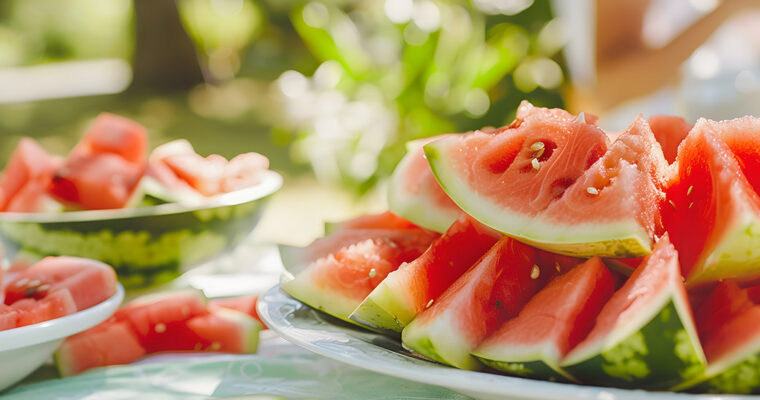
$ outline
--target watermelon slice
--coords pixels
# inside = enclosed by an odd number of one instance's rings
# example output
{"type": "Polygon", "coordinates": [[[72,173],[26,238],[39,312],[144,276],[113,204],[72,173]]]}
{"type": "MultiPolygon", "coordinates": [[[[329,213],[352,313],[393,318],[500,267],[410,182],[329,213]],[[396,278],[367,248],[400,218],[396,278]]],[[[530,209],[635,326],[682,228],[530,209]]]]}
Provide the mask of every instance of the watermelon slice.
{"type": "Polygon", "coordinates": [[[490,248],[494,245],[501,235],[475,221],[463,213],[440,238],[436,239],[420,257],[409,263],[401,265],[398,270],[390,273],[350,315],[350,319],[362,324],[384,331],[399,332],[417,315],[422,312],[430,301],[434,301],[490,248]]]}
{"type": "Polygon", "coordinates": [[[214,310],[207,314],[192,318],[185,323],[191,338],[197,341],[189,348],[182,348],[175,345],[182,341],[175,341],[168,351],[178,351],[195,350],[244,354],[257,352],[259,333],[262,326],[256,319],[245,313],[235,310],[224,308],[214,310]]]}
{"type": "Polygon", "coordinates": [[[660,189],[667,164],[655,139],[645,121],[638,119],[617,139],[609,151],[605,133],[582,117],[576,118],[565,111],[536,108],[524,102],[518,111],[518,123],[496,134],[476,133],[442,139],[425,146],[425,151],[433,171],[447,194],[466,212],[485,224],[521,241],[549,251],[573,256],[636,257],[649,254],[653,238],[661,229],[658,207],[664,198],[660,189]]]}
{"type": "Polygon", "coordinates": [[[350,245],[369,239],[386,239],[396,242],[404,242],[410,240],[415,241],[419,236],[431,241],[436,237],[436,233],[418,228],[402,229],[386,229],[362,228],[360,229],[351,229],[339,230],[334,233],[316,240],[305,248],[285,245],[279,245],[278,247],[282,261],[288,271],[297,273],[316,260],[323,258],[350,245]]]}
{"type": "Polygon", "coordinates": [[[402,332],[402,341],[405,346],[430,359],[464,369],[477,369],[480,363],[469,354],[505,320],[515,316],[534,293],[539,290],[554,273],[554,267],[541,269],[536,263],[536,249],[509,238],[502,238],[475,264],[469,269],[435,301],[427,304],[428,309],[417,316],[402,332]]]}
{"type": "Polygon", "coordinates": [[[756,305],[750,297],[748,289],[740,289],[735,282],[727,280],[718,284],[699,309],[697,315],[697,324],[709,365],[703,375],[678,386],[679,390],[687,389],[696,392],[750,394],[751,393],[760,393],[760,360],[760,306],[756,305]]]}
{"type": "Polygon", "coordinates": [[[5,289],[5,304],[14,305],[19,301],[26,299],[39,300],[49,297],[60,291],[66,291],[79,311],[89,308],[113,296],[116,292],[116,277],[112,268],[105,264],[94,260],[72,257],[47,257],[23,270],[18,272],[5,289]]]}
{"type": "Polygon", "coordinates": [[[567,355],[560,365],[564,370],[579,381],[598,385],[658,390],[667,389],[701,374],[705,365],[705,358],[695,329],[690,307],[680,272],[677,253],[665,234],[657,243],[654,250],[601,310],[589,335],[567,355]]]}
{"type": "Polygon", "coordinates": [[[65,339],[55,353],[55,363],[61,376],[65,377],[77,374],[92,368],[111,365],[127,364],[135,361],[147,353],[140,344],[128,323],[124,322],[117,322],[109,320],[85,331],[65,339]]]}
{"type": "Polygon", "coordinates": [[[44,322],[50,320],[66,316],[78,311],[71,294],[68,290],[62,289],[50,294],[38,301],[30,298],[22,299],[13,303],[10,307],[16,311],[16,327],[20,327],[44,322]]]}
{"type": "Polygon", "coordinates": [[[342,319],[351,322],[348,318],[353,311],[389,273],[397,269],[401,263],[413,261],[422,254],[437,235],[417,229],[406,235],[399,236],[397,230],[394,237],[370,238],[344,247],[312,262],[292,280],[282,284],[281,288],[295,298],[315,308],[342,319]]]}
{"type": "Polygon", "coordinates": [[[677,116],[663,115],[654,115],[647,119],[654,135],[661,147],[665,158],[669,163],[673,163],[676,159],[679,145],[686,137],[692,128],[692,125],[682,118],[677,116]]]}
{"type": "MultiPolygon", "coordinates": [[[[733,155],[730,148],[720,137],[734,135],[731,142],[740,154],[744,154],[741,145],[754,143],[748,138],[753,133],[744,126],[750,123],[759,124],[758,120],[750,119],[736,120],[717,123],[701,119],[679,148],[677,174],[666,191],[669,204],[663,208],[663,219],[675,246],[681,256],[681,268],[689,287],[704,285],[723,279],[732,278],[741,281],[756,280],[760,274],[760,198],[742,171],[740,160],[733,155]],[[745,138],[743,143],[740,134],[745,138]]],[[[750,164],[743,162],[749,173],[755,173],[750,164]]]]}
{"type": "Polygon", "coordinates": [[[558,366],[563,357],[588,334],[594,323],[596,316],[614,291],[614,278],[599,258],[595,257],[567,273],[555,278],[532,298],[516,318],[508,321],[480,345],[473,355],[485,364],[500,371],[520,376],[543,379],[567,381],[572,379],[558,366]]]}
{"type": "Polygon", "coordinates": [[[407,146],[408,152],[395,168],[388,186],[388,192],[387,196],[389,209],[420,226],[439,232],[445,232],[454,221],[458,218],[462,211],[448,196],[443,190],[435,178],[425,157],[423,146],[435,140],[453,135],[442,135],[410,142],[407,146]]]}
{"type": "Polygon", "coordinates": [[[738,160],[741,170],[756,193],[760,193],[760,119],[755,117],[744,117],[742,118],[720,122],[708,121],[714,130],[727,145],[738,160]]]}
{"type": "Polygon", "coordinates": [[[22,138],[13,153],[8,164],[3,172],[0,182],[0,211],[15,212],[28,212],[45,211],[50,200],[46,193],[46,189],[60,163],[57,159],[51,156],[35,141],[29,138],[22,138]]]}

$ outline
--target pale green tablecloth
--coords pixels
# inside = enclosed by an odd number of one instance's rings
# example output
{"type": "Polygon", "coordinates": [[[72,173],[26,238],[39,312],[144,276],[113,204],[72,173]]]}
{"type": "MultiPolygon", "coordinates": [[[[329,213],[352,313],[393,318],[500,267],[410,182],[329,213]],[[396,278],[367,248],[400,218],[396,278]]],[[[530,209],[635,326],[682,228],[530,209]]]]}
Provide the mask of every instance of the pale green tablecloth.
{"type": "MultiPolygon", "coordinates": [[[[33,383],[24,383],[1,396],[2,400],[66,400],[73,399],[104,400],[129,399],[152,400],[209,399],[260,394],[275,395],[293,399],[344,399],[349,400],[378,399],[469,399],[449,390],[386,376],[352,367],[308,352],[286,342],[268,331],[264,334],[259,353],[255,355],[228,355],[166,354],[153,357],[132,365],[99,369],[71,378],[45,380],[33,383]]],[[[39,371],[35,379],[41,378],[39,371]]]]}

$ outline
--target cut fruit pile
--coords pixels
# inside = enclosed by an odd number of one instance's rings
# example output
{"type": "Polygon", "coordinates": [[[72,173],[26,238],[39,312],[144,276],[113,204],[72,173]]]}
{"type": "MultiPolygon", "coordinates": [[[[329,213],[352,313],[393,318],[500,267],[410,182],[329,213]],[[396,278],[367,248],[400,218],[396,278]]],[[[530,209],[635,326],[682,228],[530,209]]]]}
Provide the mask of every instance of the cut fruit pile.
{"type": "Polygon", "coordinates": [[[70,376],[92,368],[130,363],[146,355],[161,352],[184,352],[193,351],[239,353],[255,353],[258,345],[259,333],[263,326],[255,312],[256,296],[248,296],[213,300],[206,304],[203,297],[195,292],[174,292],[137,298],[118,310],[111,318],[88,330],[65,339],[55,354],[56,364],[61,376],[70,376]]]}
{"type": "Polygon", "coordinates": [[[296,277],[280,287],[296,299],[346,321],[399,338],[405,347],[427,358],[459,368],[488,371],[536,379],[626,388],[721,393],[760,393],[760,285],[760,247],[760,119],[750,117],[720,122],[700,120],[693,126],[678,117],[655,116],[647,120],[640,117],[621,133],[610,134],[597,127],[593,116],[539,108],[523,102],[512,125],[500,129],[446,135],[413,145],[394,173],[388,193],[390,212],[329,225],[328,234],[303,250],[282,246],[283,260],[296,277]]]}
{"type": "Polygon", "coordinates": [[[72,257],[48,257],[30,266],[19,266],[4,272],[0,271],[0,286],[4,300],[0,305],[0,331],[39,323],[64,316],[87,309],[108,299],[116,293],[116,275],[111,267],[98,261],[72,257]]]}
{"type": "Polygon", "coordinates": [[[190,199],[196,200],[249,187],[259,183],[262,172],[269,168],[268,158],[256,153],[243,153],[228,161],[224,157],[214,154],[204,158],[196,153],[189,142],[182,140],[168,143],[158,147],[147,158],[148,136],[144,127],[126,118],[105,113],[99,115],[80,141],[65,159],[50,155],[32,138],[22,138],[0,178],[0,212],[33,212],[90,209],[115,209],[137,205],[142,201],[152,204],[190,199]]]}

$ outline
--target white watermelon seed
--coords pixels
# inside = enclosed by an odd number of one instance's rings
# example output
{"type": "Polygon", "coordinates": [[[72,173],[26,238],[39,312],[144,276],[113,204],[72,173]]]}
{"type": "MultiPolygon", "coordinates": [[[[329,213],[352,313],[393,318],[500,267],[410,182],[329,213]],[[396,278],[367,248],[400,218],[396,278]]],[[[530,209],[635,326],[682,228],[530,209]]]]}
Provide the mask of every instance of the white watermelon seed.
{"type": "Polygon", "coordinates": [[[584,112],[580,112],[577,117],[575,121],[575,122],[582,123],[586,124],[585,114],[584,112]]]}
{"type": "Polygon", "coordinates": [[[691,202],[688,207],[689,209],[693,207],[692,206],[694,205],[694,202],[691,202]]]}
{"type": "Polygon", "coordinates": [[[161,323],[158,323],[154,328],[155,332],[160,334],[165,332],[167,328],[165,324],[161,323]]]}
{"type": "Polygon", "coordinates": [[[434,301],[434,299],[430,299],[426,306],[427,309],[428,307],[429,309],[430,305],[431,307],[434,301]]]}
{"type": "Polygon", "coordinates": [[[671,204],[673,208],[677,208],[675,203],[671,200],[669,200],[667,201],[671,204]]]}
{"type": "Polygon", "coordinates": [[[375,268],[371,268],[369,272],[369,276],[370,278],[374,278],[376,276],[376,272],[375,268]]]}
{"type": "Polygon", "coordinates": [[[203,350],[202,349],[203,345],[200,343],[196,343],[194,346],[194,350],[197,351],[203,350]]]}
{"type": "Polygon", "coordinates": [[[557,262],[555,262],[555,267],[557,272],[561,272],[561,268],[559,263],[557,262]]]}
{"type": "Polygon", "coordinates": [[[544,153],[545,152],[545,148],[542,148],[537,151],[536,150],[535,157],[537,158],[541,157],[544,153]]]}
{"type": "Polygon", "coordinates": [[[540,267],[539,269],[538,265],[534,264],[531,271],[531,276],[530,274],[531,279],[537,279],[540,275],[540,267]]]}
{"type": "Polygon", "coordinates": [[[219,350],[221,348],[221,344],[218,342],[213,342],[210,347],[213,350],[219,350]]]}
{"type": "Polygon", "coordinates": [[[19,280],[18,280],[15,285],[19,287],[22,287],[26,285],[29,281],[29,279],[27,278],[23,278],[19,280]]]}
{"type": "Polygon", "coordinates": [[[40,281],[35,279],[35,280],[30,281],[27,286],[30,287],[36,287],[40,285],[41,283],[40,281]]]}
{"type": "Polygon", "coordinates": [[[41,284],[37,289],[38,291],[43,292],[48,290],[52,287],[48,284],[41,284]]]}
{"type": "Polygon", "coordinates": [[[540,164],[537,158],[533,158],[531,162],[532,167],[537,171],[540,169],[540,164]]]}
{"type": "Polygon", "coordinates": [[[530,147],[530,149],[534,151],[538,151],[544,149],[545,147],[544,143],[540,141],[533,143],[530,147]]]}
{"type": "Polygon", "coordinates": [[[686,194],[688,197],[691,193],[693,189],[693,185],[691,185],[687,190],[686,194]]]}
{"type": "Polygon", "coordinates": [[[587,190],[586,190],[588,194],[593,195],[595,196],[599,194],[599,190],[594,187],[587,187],[587,190]]]}

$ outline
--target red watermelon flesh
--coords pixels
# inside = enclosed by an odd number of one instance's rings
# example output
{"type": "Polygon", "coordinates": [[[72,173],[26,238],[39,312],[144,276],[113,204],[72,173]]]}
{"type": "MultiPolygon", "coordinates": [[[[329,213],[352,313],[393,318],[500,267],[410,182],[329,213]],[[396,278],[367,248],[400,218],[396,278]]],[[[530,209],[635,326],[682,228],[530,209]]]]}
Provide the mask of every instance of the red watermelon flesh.
{"type": "MultiPolygon", "coordinates": [[[[412,261],[421,255],[437,235],[420,230],[409,230],[408,234],[391,237],[371,238],[351,244],[312,262],[292,280],[282,284],[281,288],[292,296],[313,307],[346,321],[351,313],[389,273],[397,269],[402,263],[412,261]]],[[[398,234],[402,231],[393,231],[398,234]]]]}
{"type": "Polygon", "coordinates": [[[212,196],[221,193],[221,181],[224,175],[226,160],[222,161],[213,157],[209,158],[205,158],[195,153],[188,153],[171,155],[162,160],[179,178],[185,181],[202,194],[206,196],[212,196]]]}
{"type": "Polygon", "coordinates": [[[77,309],[81,311],[99,303],[111,297],[116,291],[116,277],[112,268],[105,264],[94,260],[72,257],[48,257],[20,272],[8,285],[5,290],[5,303],[10,305],[19,300],[27,298],[36,299],[42,299],[59,291],[66,290],[72,297],[77,309]]]}
{"type": "Polygon", "coordinates": [[[20,327],[39,323],[69,315],[78,311],[71,294],[68,290],[64,289],[50,294],[40,300],[36,300],[29,298],[23,299],[13,303],[10,307],[17,311],[16,327],[20,327]]]}
{"type": "Polygon", "coordinates": [[[78,334],[72,336],[64,340],[55,354],[56,364],[61,375],[65,377],[77,374],[89,369],[99,367],[132,363],[147,353],[140,344],[128,323],[109,320],[78,334]]]}
{"type": "Polygon", "coordinates": [[[760,324],[760,306],[753,305],[737,315],[733,318],[727,320],[723,325],[718,327],[704,342],[704,349],[708,362],[715,364],[720,363],[724,359],[738,359],[737,361],[750,356],[755,352],[760,351],[760,346],[754,345],[754,351],[745,347],[750,344],[760,342],[760,329],[756,329],[760,324]]]}
{"type": "Polygon", "coordinates": [[[233,353],[253,353],[257,351],[258,341],[258,335],[262,325],[248,314],[229,309],[220,309],[201,316],[195,317],[187,321],[187,329],[198,340],[193,349],[198,350],[233,353]]]}
{"type": "MultiPolygon", "coordinates": [[[[509,372],[510,363],[541,362],[555,371],[559,371],[559,364],[562,358],[586,336],[593,326],[597,315],[615,290],[615,279],[599,258],[595,257],[565,274],[556,277],[527,303],[517,317],[509,320],[485,340],[473,354],[488,365],[509,372]]],[[[541,378],[528,373],[527,376],[541,378]]]]}
{"type": "Polygon", "coordinates": [[[384,330],[399,331],[417,315],[424,311],[430,301],[434,301],[490,248],[494,245],[501,235],[463,213],[440,238],[436,239],[422,255],[411,262],[401,265],[398,270],[392,272],[383,280],[351,315],[351,320],[384,330]]]}
{"type": "Polygon", "coordinates": [[[237,155],[226,164],[220,187],[221,192],[230,192],[253,186],[259,183],[261,179],[261,172],[269,169],[269,159],[261,154],[252,152],[237,155]]]}
{"type": "Polygon", "coordinates": [[[760,118],[747,116],[742,118],[726,121],[719,122],[711,121],[705,121],[712,129],[728,146],[737,159],[741,170],[745,177],[756,193],[760,193],[760,118]]]}
{"type": "Polygon", "coordinates": [[[22,138],[11,157],[9,162],[4,171],[0,180],[0,211],[25,212],[41,211],[44,192],[53,176],[60,162],[48,154],[35,140],[28,138],[22,138]]]}
{"type": "Polygon", "coordinates": [[[257,308],[258,295],[252,295],[248,296],[243,296],[224,298],[213,299],[208,302],[208,308],[211,312],[222,308],[235,310],[246,314],[256,319],[260,323],[262,324],[263,329],[267,329],[257,312],[257,308]]]}
{"type": "Polygon", "coordinates": [[[93,155],[106,154],[114,154],[130,163],[139,166],[145,164],[148,144],[148,137],[146,129],[136,122],[124,117],[108,113],[100,113],[73,151],[71,158],[88,158],[93,155]]]}
{"type": "Polygon", "coordinates": [[[753,301],[749,298],[747,289],[741,289],[734,281],[726,280],[719,283],[710,293],[697,310],[695,314],[695,321],[700,338],[703,343],[708,342],[726,323],[754,306],[753,301]]]}
{"type": "Polygon", "coordinates": [[[144,166],[132,163],[117,155],[110,153],[83,156],[70,157],[62,168],[57,171],[53,179],[50,189],[50,193],[63,201],[89,209],[113,209],[126,207],[144,172],[144,166]]]}
{"type": "Polygon", "coordinates": [[[665,115],[653,115],[647,120],[655,136],[661,147],[665,157],[668,163],[672,163],[676,160],[679,145],[686,137],[692,128],[692,125],[682,118],[677,116],[665,115]]]}
{"type": "Polygon", "coordinates": [[[664,200],[663,188],[667,167],[667,163],[655,138],[646,122],[638,117],[615,141],[601,159],[596,162],[564,192],[561,201],[554,202],[545,210],[544,215],[555,221],[570,220],[581,221],[585,224],[602,224],[617,221],[636,221],[639,229],[643,230],[646,237],[652,238],[663,231],[659,208],[664,200]]]}
{"type": "Polygon", "coordinates": [[[704,285],[721,279],[754,280],[760,275],[760,238],[760,198],[743,174],[739,163],[725,142],[720,139],[716,124],[705,120],[699,120],[690,134],[681,145],[678,157],[678,170],[666,191],[668,202],[662,212],[664,223],[680,255],[682,272],[689,286],[704,285]]]}
{"type": "Polygon", "coordinates": [[[0,304],[0,331],[11,329],[17,327],[17,315],[18,311],[11,307],[4,304],[0,304]]]}
{"type": "Polygon", "coordinates": [[[166,295],[146,296],[134,300],[116,312],[113,316],[120,321],[125,321],[129,323],[143,347],[149,352],[165,350],[168,345],[164,341],[174,339],[162,334],[176,325],[181,326],[190,318],[207,313],[205,306],[199,295],[193,292],[181,292],[166,295]]]}
{"type": "Polygon", "coordinates": [[[464,369],[476,369],[478,364],[470,354],[476,347],[504,321],[515,316],[534,293],[538,291],[554,274],[554,267],[541,268],[535,264],[536,249],[509,238],[502,238],[483,257],[458,279],[425,311],[416,317],[402,332],[402,340],[405,346],[431,359],[464,369]]]}

